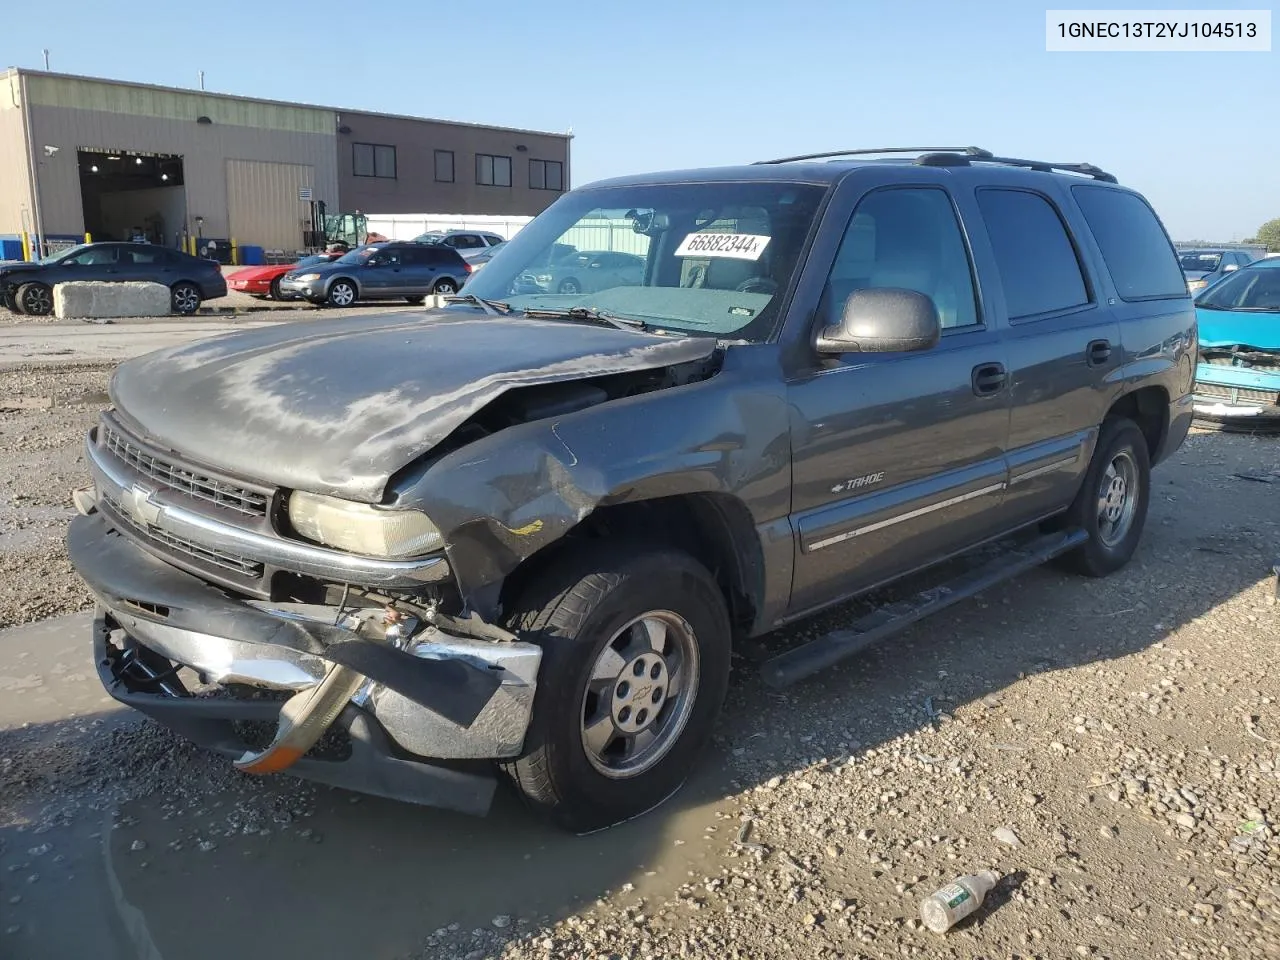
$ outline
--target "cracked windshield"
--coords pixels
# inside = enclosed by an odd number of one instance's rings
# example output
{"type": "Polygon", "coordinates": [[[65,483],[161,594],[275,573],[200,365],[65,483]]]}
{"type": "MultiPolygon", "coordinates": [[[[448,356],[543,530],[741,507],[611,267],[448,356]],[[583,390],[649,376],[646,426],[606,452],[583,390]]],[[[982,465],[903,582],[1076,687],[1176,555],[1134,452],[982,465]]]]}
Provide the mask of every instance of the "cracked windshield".
{"type": "Polygon", "coordinates": [[[798,258],[824,191],[820,186],[784,182],[683,184],[606,188],[564,198],[513,239],[465,288],[473,296],[502,301],[517,310],[565,310],[583,308],[642,323],[658,331],[746,340],[767,340],[777,319],[779,303],[796,270],[798,258]]]}

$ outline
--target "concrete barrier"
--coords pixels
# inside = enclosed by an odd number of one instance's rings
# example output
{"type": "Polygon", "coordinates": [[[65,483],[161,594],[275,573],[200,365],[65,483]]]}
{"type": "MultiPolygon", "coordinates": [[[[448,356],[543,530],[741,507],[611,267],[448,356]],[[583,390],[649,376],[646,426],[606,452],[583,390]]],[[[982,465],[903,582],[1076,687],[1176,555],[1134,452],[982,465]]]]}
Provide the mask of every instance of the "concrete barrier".
{"type": "Polygon", "coordinates": [[[76,281],[57,284],[54,289],[54,311],[56,317],[81,319],[147,317],[165,316],[171,313],[171,294],[169,288],[161,284],[148,282],[104,282],[76,281]]]}

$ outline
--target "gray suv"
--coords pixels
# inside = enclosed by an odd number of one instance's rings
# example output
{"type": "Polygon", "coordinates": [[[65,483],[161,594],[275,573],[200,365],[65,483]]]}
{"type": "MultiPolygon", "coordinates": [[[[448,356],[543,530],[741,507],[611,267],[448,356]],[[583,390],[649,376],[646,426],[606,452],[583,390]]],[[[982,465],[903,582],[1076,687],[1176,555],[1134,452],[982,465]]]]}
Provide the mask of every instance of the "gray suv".
{"type": "Polygon", "coordinates": [[[861,156],[860,151],[612,180],[568,192],[520,232],[451,305],[431,314],[261,328],[128,360],[112,377],[109,408],[86,439],[94,486],[77,492],[68,553],[99,604],[91,641],[109,693],[260,775],[281,771],[404,800],[484,813],[500,773],[537,809],[572,831],[619,822],[659,804],[679,787],[710,737],[728,685],[732,650],[766,651],[759,668],[770,685],[789,685],[996,583],[1050,560],[1093,578],[1121,569],[1137,550],[1152,494],[1151,469],[1181,447],[1191,422],[1196,318],[1169,236],[1144,198],[1095,166],[1050,164],[958,148],[861,156]],[[561,243],[604,232],[644,261],[640,281],[573,291],[522,282],[561,243]],[[843,629],[793,646],[742,642],[895,581],[922,587],[843,629]]]}
{"type": "Polygon", "coordinates": [[[429,246],[406,242],[370,244],[356,249],[331,262],[311,265],[291,272],[282,277],[279,284],[282,296],[338,307],[349,307],[360,301],[402,299],[414,304],[421,304],[427,295],[452,295],[460,289],[472,269],[455,250],[441,246],[429,246]]]}

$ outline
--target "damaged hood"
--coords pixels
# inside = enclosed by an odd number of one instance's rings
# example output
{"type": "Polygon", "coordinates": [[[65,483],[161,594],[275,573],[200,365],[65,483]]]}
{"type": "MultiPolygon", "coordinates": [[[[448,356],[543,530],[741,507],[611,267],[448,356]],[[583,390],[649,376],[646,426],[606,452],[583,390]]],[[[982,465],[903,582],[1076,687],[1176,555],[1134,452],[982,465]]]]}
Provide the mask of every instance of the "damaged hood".
{"type": "Polygon", "coordinates": [[[1197,305],[1196,312],[1200,347],[1220,347],[1243,346],[1263,351],[1280,350],[1280,310],[1264,311],[1218,310],[1197,305]]]}
{"type": "Polygon", "coordinates": [[[445,311],[292,323],[223,336],[156,352],[123,363],[112,378],[111,398],[121,415],[149,440],[205,465],[271,484],[377,503],[390,476],[435,446],[474,413],[511,388],[651,369],[709,357],[716,348],[714,339],[666,337],[579,323],[445,311]]]}

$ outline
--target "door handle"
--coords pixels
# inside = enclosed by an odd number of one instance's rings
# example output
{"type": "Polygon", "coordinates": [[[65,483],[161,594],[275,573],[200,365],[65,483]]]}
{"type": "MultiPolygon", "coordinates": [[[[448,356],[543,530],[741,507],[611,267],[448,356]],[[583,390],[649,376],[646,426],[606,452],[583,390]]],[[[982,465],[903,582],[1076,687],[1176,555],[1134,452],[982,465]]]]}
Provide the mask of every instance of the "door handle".
{"type": "Polygon", "coordinates": [[[1110,359],[1111,353],[1111,344],[1107,339],[1091,341],[1086,348],[1086,353],[1087,361],[1090,366],[1098,366],[1104,364],[1110,359]]]}
{"type": "Polygon", "coordinates": [[[1007,379],[1007,374],[1003,363],[991,362],[977,365],[973,369],[971,379],[972,388],[975,395],[980,396],[989,396],[999,393],[1005,386],[1007,379]]]}

